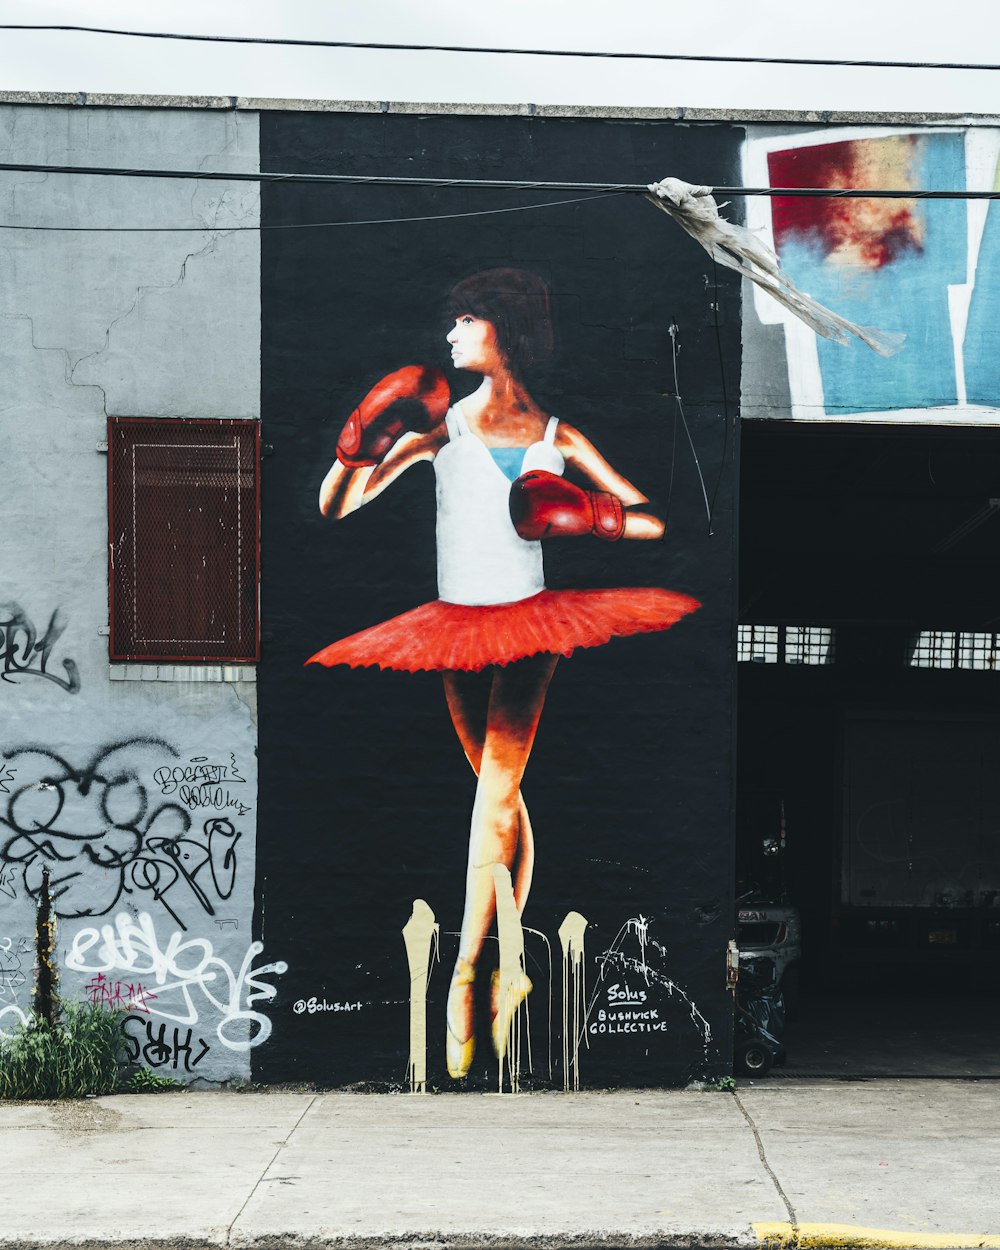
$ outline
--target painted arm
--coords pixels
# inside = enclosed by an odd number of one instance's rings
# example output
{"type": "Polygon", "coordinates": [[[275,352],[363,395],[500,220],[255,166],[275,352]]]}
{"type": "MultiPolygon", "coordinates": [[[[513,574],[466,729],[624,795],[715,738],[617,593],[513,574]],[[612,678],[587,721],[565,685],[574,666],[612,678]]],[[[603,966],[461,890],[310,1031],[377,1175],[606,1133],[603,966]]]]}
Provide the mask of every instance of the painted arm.
{"type": "Polygon", "coordinates": [[[321,514],[339,519],[376,497],[404,471],[421,460],[432,458],[447,439],[445,422],[450,400],[449,388],[443,372],[431,367],[409,364],[385,376],[372,387],[348,417],[337,442],[337,458],[321,484],[319,500],[321,514]]]}
{"type": "Polygon", "coordinates": [[[587,438],[572,426],[561,422],[557,428],[556,445],[570,467],[589,481],[593,486],[616,496],[626,508],[625,525],[622,537],[630,539],[659,539],[664,533],[664,522],[653,510],[640,507],[650,501],[629,481],[615,470],[587,438]]]}
{"type": "Polygon", "coordinates": [[[403,473],[415,464],[427,460],[432,460],[447,440],[446,426],[441,425],[427,434],[406,434],[394,445],[381,464],[356,468],[347,467],[339,459],[334,461],[320,488],[319,509],[324,516],[339,520],[376,498],[403,473]]]}

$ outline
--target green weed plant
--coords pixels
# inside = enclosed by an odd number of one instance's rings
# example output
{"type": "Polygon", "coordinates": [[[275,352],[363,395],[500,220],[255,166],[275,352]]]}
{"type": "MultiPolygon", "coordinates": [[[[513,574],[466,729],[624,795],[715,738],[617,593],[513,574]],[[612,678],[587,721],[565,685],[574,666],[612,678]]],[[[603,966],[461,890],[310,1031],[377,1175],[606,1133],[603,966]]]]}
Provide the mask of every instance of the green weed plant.
{"type": "Polygon", "coordinates": [[[121,1074],[127,1063],[127,1041],[120,1028],[125,1014],[90,1003],[62,1002],[54,1023],[33,1012],[25,1025],[0,1038],[0,1098],[14,1100],[70,1098],[112,1093],[120,1088],[121,1074]]]}
{"type": "Polygon", "coordinates": [[[183,1083],[171,1078],[158,1074],[147,1068],[138,1068],[124,1082],[121,1087],[123,1091],[134,1093],[147,1093],[181,1089],[185,1088],[183,1083]]]}

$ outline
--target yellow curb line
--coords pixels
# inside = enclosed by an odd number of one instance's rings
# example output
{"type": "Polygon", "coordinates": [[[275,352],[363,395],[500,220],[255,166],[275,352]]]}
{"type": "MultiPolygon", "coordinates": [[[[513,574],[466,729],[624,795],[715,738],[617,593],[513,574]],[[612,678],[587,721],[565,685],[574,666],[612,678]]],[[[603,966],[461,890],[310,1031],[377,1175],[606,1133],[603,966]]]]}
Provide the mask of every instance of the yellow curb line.
{"type": "Polygon", "coordinates": [[[753,1230],[758,1239],[760,1250],[825,1250],[829,1247],[840,1247],[846,1250],[1000,1250],[1000,1236],[965,1233],[924,1234],[843,1224],[810,1223],[794,1225],[778,1222],[753,1223],[753,1230]]]}

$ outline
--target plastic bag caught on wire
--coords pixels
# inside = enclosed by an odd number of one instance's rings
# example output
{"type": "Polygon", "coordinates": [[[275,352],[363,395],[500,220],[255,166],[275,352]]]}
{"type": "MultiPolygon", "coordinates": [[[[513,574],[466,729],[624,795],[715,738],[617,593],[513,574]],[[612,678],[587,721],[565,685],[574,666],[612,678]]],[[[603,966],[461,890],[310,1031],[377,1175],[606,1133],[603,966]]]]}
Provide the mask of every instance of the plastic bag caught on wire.
{"type": "Polygon", "coordinates": [[[889,357],[899,351],[905,339],[905,334],[882,332],[871,327],[858,325],[840,316],[799,290],[789,275],[781,269],[775,253],[750,230],[722,218],[709,186],[692,185],[675,178],[666,178],[649,185],[647,199],[669,215],[719,263],[740,273],[778,301],[820,335],[845,345],[851,343],[851,336],[857,337],[882,356],[889,357]]]}

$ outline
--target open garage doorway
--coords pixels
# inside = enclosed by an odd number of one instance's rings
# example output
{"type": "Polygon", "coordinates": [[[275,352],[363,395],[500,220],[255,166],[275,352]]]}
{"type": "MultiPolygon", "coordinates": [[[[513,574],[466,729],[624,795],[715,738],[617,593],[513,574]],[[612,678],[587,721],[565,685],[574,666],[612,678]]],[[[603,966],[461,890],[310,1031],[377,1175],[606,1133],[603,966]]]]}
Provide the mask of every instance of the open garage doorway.
{"type": "Polygon", "coordinates": [[[787,1076],[1000,1076],[1000,670],[1000,431],[968,428],[814,425],[759,421],[744,423],[742,436],[737,838],[738,880],[745,911],[744,935],[770,940],[782,936],[764,904],[784,900],[801,918],[801,959],[791,962],[792,1013],[786,1030],[787,1076]]]}

